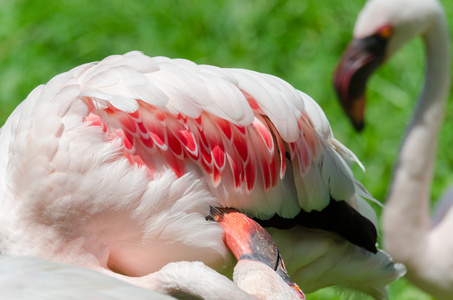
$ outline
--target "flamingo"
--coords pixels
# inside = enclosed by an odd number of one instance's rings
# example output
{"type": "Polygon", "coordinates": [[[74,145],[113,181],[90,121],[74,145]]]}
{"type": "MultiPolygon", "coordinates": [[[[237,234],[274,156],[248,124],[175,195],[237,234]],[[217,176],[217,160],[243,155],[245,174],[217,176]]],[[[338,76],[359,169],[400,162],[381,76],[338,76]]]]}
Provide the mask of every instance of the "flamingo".
{"type": "Polygon", "coordinates": [[[279,78],[243,69],[228,69],[196,64],[187,60],[148,56],[136,51],[121,55],[112,55],[99,62],[82,65],[56,76],[45,85],[38,86],[12,113],[0,131],[0,245],[2,254],[30,256],[76,265],[108,274],[142,287],[151,288],[152,275],[170,263],[178,261],[199,261],[218,271],[232,262],[225,242],[223,225],[208,218],[212,208],[234,208],[266,226],[277,227],[272,234],[283,254],[289,257],[289,271],[304,290],[311,291],[334,284],[364,292],[378,298],[386,298],[385,286],[402,275],[405,267],[394,263],[385,252],[376,248],[377,229],[376,215],[364,198],[374,199],[353,176],[350,166],[355,162],[362,165],[353,153],[334,138],[326,117],[315,101],[279,78]]]}
{"type": "Polygon", "coordinates": [[[425,45],[427,61],[424,86],[417,103],[413,117],[406,130],[394,170],[393,178],[383,214],[384,245],[394,259],[407,265],[407,278],[421,289],[440,299],[451,299],[453,295],[453,260],[451,256],[453,249],[453,240],[450,235],[453,225],[452,193],[448,193],[440,205],[433,225],[429,219],[429,192],[432,179],[439,130],[443,120],[446,101],[450,84],[450,42],[445,14],[439,2],[434,0],[415,1],[395,0],[370,0],[359,15],[354,30],[354,39],[347,49],[336,71],[335,78],[335,86],[343,107],[357,129],[363,128],[364,100],[364,91],[368,76],[403,45],[414,37],[421,36],[425,45]]]}

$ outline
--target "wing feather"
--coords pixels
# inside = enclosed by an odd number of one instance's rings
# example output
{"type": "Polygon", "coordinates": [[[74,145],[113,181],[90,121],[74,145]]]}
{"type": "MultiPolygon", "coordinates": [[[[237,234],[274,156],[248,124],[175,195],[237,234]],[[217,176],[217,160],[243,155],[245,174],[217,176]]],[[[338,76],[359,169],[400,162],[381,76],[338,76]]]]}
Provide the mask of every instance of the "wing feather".
{"type": "Polygon", "coordinates": [[[147,165],[152,174],[156,172],[166,163],[180,177],[191,164],[199,166],[212,186],[212,191],[222,205],[243,209],[252,215],[270,217],[276,213],[284,217],[293,217],[302,209],[308,211],[325,209],[332,198],[338,201],[347,200],[359,211],[371,216],[365,205],[358,205],[362,196],[369,197],[367,191],[356,184],[350,166],[354,161],[363,167],[355,155],[334,138],[327,118],[317,103],[311,98],[277,77],[241,69],[223,69],[216,67],[196,64],[186,60],[160,57],[150,58],[139,52],[132,52],[122,56],[111,56],[96,64],[87,64],[72,70],[75,80],[80,86],[80,97],[90,109],[89,114],[99,116],[99,121],[92,122],[93,126],[99,124],[112,139],[121,138],[126,146],[125,155],[131,162],[147,165]]]}

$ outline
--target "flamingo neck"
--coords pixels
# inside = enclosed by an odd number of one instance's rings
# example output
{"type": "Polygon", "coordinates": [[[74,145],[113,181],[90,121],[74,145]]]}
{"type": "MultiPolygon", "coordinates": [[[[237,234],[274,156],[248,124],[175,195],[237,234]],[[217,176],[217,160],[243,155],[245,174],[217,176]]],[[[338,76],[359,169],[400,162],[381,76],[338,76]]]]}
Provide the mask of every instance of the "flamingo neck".
{"type": "MultiPolygon", "coordinates": [[[[449,39],[445,17],[441,16],[433,20],[431,25],[423,36],[426,47],[427,65],[423,90],[418,100],[415,112],[409,125],[402,143],[395,168],[392,185],[383,215],[386,246],[391,253],[400,253],[410,245],[416,254],[418,249],[422,251],[430,228],[429,215],[429,196],[438,139],[438,133],[443,120],[447,95],[450,84],[450,58],[449,39]]],[[[404,262],[406,258],[393,257],[404,262]]]]}

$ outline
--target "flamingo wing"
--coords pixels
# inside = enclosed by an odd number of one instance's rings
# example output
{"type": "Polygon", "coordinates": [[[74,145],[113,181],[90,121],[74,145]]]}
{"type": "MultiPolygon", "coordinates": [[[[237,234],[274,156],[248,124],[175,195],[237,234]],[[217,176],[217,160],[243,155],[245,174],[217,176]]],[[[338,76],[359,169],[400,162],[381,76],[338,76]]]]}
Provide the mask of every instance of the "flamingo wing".
{"type": "MultiPolygon", "coordinates": [[[[275,216],[291,221],[301,213],[321,212],[332,203],[347,201],[347,206],[344,211],[350,211],[348,207],[353,206],[352,211],[369,230],[377,218],[361,197],[372,198],[354,178],[349,166],[354,162],[360,163],[354,154],[334,138],[329,124],[323,112],[313,99],[277,77],[241,69],[226,69],[205,65],[199,65],[186,60],[160,57],[150,58],[138,52],[131,52],[125,55],[111,56],[100,62],[77,67],[71,71],[80,87],[80,98],[86,103],[88,110],[85,121],[93,126],[99,126],[111,140],[121,139],[124,146],[124,155],[131,163],[145,166],[150,176],[155,176],[164,168],[171,168],[179,178],[195,166],[200,168],[208,181],[212,192],[221,206],[234,207],[257,219],[267,220],[275,216]],[[365,215],[362,220],[360,213],[365,215]]],[[[345,225],[347,232],[355,225],[345,225]]]]}
{"type": "MultiPolygon", "coordinates": [[[[66,207],[68,203],[79,208],[72,210],[75,219],[79,210],[94,217],[97,211],[106,211],[107,200],[111,216],[118,216],[115,224],[111,219],[103,221],[121,230],[132,224],[138,224],[134,210],[142,214],[138,231],[123,233],[139,243],[139,231],[154,232],[158,238],[167,239],[162,228],[163,211],[168,212],[167,231],[190,244],[197,232],[207,237],[206,233],[192,229],[190,234],[183,234],[188,230],[179,211],[200,214],[191,224],[206,227],[204,216],[209,215],[209,206],[232,207],[268,225],[283,228],[299,224],[337,232],[354,244],[376,253],[376,216],[364,198],[373,199],[353,176],[350,167],[353,162],[360,163],[354,154],[334,138],[326,116],[314,100],[277,77],[241,69],[226,69],[194,63],[186,60],[160,57],[150,58],[139,52],[131,52],[124,55],[110,56],[99,62],[82,65],[55,77],[46,85],[37,87],[15,111],[2,129],[0,138],[9,145],[0,148],[0,165],[9,175],[8,191],[21,202],[4,201],[4,205],[20,205],[29,215],[31,207],[52,203],[45,212],[38,206],[34,217],[39,223],[72,224],[66,207]],[[166,195],[156,196],[149,185],[163,184],[170,185],[186,176],[191,178],[172,192],[172,186],[167,187],[166,195]],[[188,193],[195,194],[206,187],[214,199],[203,194],[199,201],[179,201],[188,193]],[[130,216],[119,215],[120,207],[131,212],[130,216]],[[126,171],[125,164],[136,166],[136,172],[126,171]],[[185,205],[183,209],[173,209],[170,205],[185,205]],[[172,231],[172,224],[179,224],[182,228],[172,231]],[[67,191],[71,188],[77,192],[70,196],[67,191]],[[150,216],[158,221],[149,222],[150,216]],[[159,199],[148,202],[142,199],[159,199]]],[[[206,238],[205,249],[220,247],[218,239],[206,238]]],[[[110,231],[102,232],[102,239],[118,241],[109,236],[110,231]]],[[[209,227],[213,238],[219,229],[214,225],[209,227]]],[[[100,228],[96,222],[93,228],[100,228]]]]}

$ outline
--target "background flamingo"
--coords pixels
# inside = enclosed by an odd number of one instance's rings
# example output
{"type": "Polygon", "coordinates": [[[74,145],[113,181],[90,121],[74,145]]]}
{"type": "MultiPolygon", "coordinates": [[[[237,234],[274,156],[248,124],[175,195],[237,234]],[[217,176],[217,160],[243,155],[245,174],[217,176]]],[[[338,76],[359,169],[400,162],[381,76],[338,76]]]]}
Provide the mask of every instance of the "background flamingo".
{"type": "Polygon", "coordinates": [[[453,243],[450,233],[453,227],[452,199],[445,197],[440,206],[441,212],[436,213],[434,227],[429,220],[429,190],[431,185],[439,131],[445,111],[446,100],[450,85],[450,42],[444,12],[438,1],[431,0],[419,1],[403,1],[373,0],[368,2],[360,14],[354,30],[355,39],[347,49],[335,74],[335,86],[344,108],[356,128],[361,129],[363,125],[364,91],[368,76],[383,62],[387,59],[409,40],[417,36],[421,36],[425,45],[427,61],[424,87],[416,106],[413,118],[407,129],[400,151],[394,172],[394,177],[384,212],[383,219],[385,246],[397,260],[404,263],[408,269],[407,277],[420,288],[440,299],[450,299],[453,295],[453,261],[450,254],[453,250],[453,243]]]}

